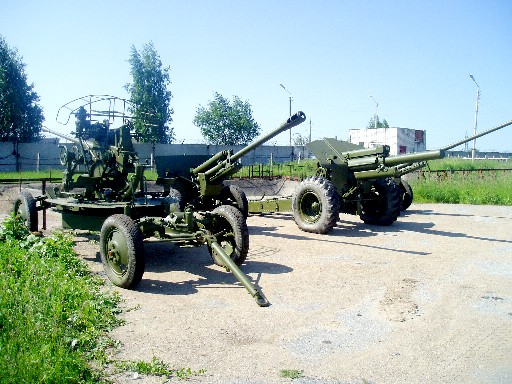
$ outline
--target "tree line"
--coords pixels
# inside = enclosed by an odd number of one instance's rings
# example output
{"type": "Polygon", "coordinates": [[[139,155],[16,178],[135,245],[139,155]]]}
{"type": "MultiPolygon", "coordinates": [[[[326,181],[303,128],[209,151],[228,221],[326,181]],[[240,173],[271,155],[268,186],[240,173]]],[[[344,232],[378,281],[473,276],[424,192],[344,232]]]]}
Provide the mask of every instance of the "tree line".
{"type": "MultiPolygon", "coordinates": [[[[134,107],[130,111],[134,117],[135,134],[139,141],[146,143],[174,143],[175,133],[171,125],[174,111],[171,105],[172,93],[169,87],[171,83],[170,66],[164,66],[152,42],[146,44],[139,50],[132,44],[129,56],[130,72],[133,81],[124,85],[124,89],[129,93],[131,103],[134,107]]],[[[0,34],[0,141],[17,143],[37,141],[41,139],[41,130],[44,119],[43,111],[39,104],[40,98],[34,89],[34,83],[29,84],[22,58],[16,49],[10,47],[0,34]]],[[[215,91],[212,98],[206,106],[198,105],[193,122],[199,129],[207,144],[246,145],[261,133],[259,125],[253,118],[251,106],[248,101],[242,101],[237,95],[230,100],[215,91]]],[[[386,120],[380,121],[376,115],[368,124],[368,128],[384,128],[389,126],[386,120]]],[[[295,145],[305,145],[309,140],[297,134],[294,140],[295,145]]]]}
{"type": "MultiPolygon", "coordinates": [[[[124,89],[129,93],[136,135],[139,141],[146,143],[173,143],[175,139],[174,130],[171,125],[174,111],[171,105],[172,93],[169,87],[171,83],[170,66],[164,66],[152,42],[151,42],[146,44],[139,50],[132,44],[128,60],[132,82],[124,84],[124,89]]],[[[44,119],[43,110],[39,104],[40,98],[33,83],[29,83],[25,70],[26,66],[16,48],[10,48],[5,39],[0,34],[0,141],[16,143],[37,141],[41,139],[41,130],[44,119]]],[[[205,107],[199,105],[192,123],[199,127],[204,140],[210,144],[225,144],[230,145],[247,144],[260,134],[259,126],[252,116],[252,109],[248,101],[243,101],[236,96],[229,100],[215,91],[212,99],[205,107]]]]}

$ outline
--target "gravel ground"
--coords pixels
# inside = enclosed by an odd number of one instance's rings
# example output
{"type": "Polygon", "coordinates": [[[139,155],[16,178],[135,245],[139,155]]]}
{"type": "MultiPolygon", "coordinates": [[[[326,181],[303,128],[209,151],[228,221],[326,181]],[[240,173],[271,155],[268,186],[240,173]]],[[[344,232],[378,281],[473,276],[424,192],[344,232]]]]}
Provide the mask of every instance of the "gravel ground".
{"type": "MultiPolygon", "coordinates": [[[[215,383],[285,383],[293,381],[279,376],[283,369],[302,371],[302,377],[292,383],[512,383],[512,207],[429,204],[414,204],[391,227],[367,226],[354,216],[342,215],[336,228],[327,236],[300,232],[290,214],[252,216],[248,218],[250,233],[250,254],[242,268],[271,301],[271,307],[259,308],[231,274],[212,264],[206,248],[179,248],[169,243],[149,242],[145,245],[147,260],[145,277],[136,290],[119,290],[128,310],[123,315],[127,324],[114,330],[113,336],[123,344],[116,358],[148,361],[155,357],[176,368],[204,369],[207,373],[189,378],[188,382],[215,383]]],[[[102,274],[97,245],[85,236],[78,236],[76,249],[95,271],[102,274]]],[[[111,378],[116,383],[163,383],[166,379],[126,373],[111,378]]],[[[49,229],[59,225],[58,217],[49,213],[49,229]]],[[[3,190],[3,207],[12,196],[3,190]]]]}

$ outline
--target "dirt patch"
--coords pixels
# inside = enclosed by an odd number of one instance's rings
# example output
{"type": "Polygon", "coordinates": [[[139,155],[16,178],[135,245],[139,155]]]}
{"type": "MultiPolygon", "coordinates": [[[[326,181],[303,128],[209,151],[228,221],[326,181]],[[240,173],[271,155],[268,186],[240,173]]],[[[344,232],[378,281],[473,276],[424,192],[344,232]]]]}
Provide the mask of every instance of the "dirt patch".
{"type": "MultiPolygon", "coordinates": [[[[126,324],[112,333],[123,344],[117,358],[135,360],[157,358],[177,368],[205,369],[207,373],[189,380],[193,382],[218,383],[290,383],[278,373],[285,369],[302,370],[304,377],[293,383],[445,383],[511,383],[512,377],[512,207],[414,204],[391,227],[366,226],[357,217],[342,215],[335,230],[326,236],[300,232],[290,214],[251,216],[248,220],[250,231],[250,252],[243,269],[257,286],[261,287],[272,305],[261,309],[231,275],[213,264],[206,248],[178,248],[170,244],[151,242],[145,244],[147,263],[143,280],[136,290],[118,290],[130,310],[123,314],[126,324]]],[[[77,250],[96,272],[102,274],[95,236],[77,236],[77,250]]],[[[125,373],[113,379],[118,383],[158,383],[164,380],[125,373]]],[[[48,213],[49,229],[60,226],[59,217],[48,213]]]]}

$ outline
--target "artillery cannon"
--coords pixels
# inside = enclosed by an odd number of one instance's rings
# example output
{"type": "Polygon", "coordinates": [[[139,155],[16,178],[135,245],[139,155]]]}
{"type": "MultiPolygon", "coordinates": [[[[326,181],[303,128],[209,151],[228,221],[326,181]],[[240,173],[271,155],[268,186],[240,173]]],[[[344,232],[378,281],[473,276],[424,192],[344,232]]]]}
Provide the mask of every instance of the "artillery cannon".
{"type": "Polygon", "coordinates": [[[292,210],[295,221],[301,230],[316,233],[327,233],[333,229],[340,213],[359,215],[366,224],[389,225],[396,221],[402,209],[412,202],[412,189],[400,178],[405,174],[424,167],[428,160],[444,158],[448,150],[512,124],[512,121],[505,123],[437,150],[393,156],[389,156],[390,148],[384,145],[369,149],[364,149],[354,144],[330,138],[314,141],[306,145],[318,160],[316,176],[307,178],[300,183],[290,198],[273,199],[266,201],[249,201],[249,212],[254,213],[292,210]]]}
{"type": "Polygon", "coordinates": [[[162,185],[167,193],[179,198],[181,207],[191,205],[198,209],[211,209],[219,204],[233,205],[239,209],[246,218],[248,213],[248,202],[245,193],[234,184],[224,185],[224,181],[240,170],[241,166],[240,159],[253,150],[279,134],[305,121],[305,114],[300,111],[288,118],[288,119],[276,129],[235,153],[231,149],[219,152],[199,165],[181,172],[172,171],[172,165],[182,161],[183,156],[179,157],[171,157],[167,164],[157,164],[158,174],[157,184],[162,185]]]}
{"type": "Polygon", "coordinates": [[[215,198],[217,191],[222,191],[221,180],[237,166],[232,163],[256,146],[305,120],[304,114],[300,112],[286,120],[280,127],[245,149],[233,155],[228,151],[195,168],[194,179],[182,177],[162,177],[157,181],[164,186],[163,191],[149,191],[144,174],[145,165],[140,164],[132,143],[131,132],[133,124],[127,115],[111,110],[93,110],[90,104],[107,100],[112,103],[112,97],[100,97],[70,111],[77,117],[75,138],[48,129],[44,130],[72,142],[71,150],[65,146],[61,146],[61,163],[66,166],[61,186],[48,188],[43,196],[34,197],[27,191],[22,191],[14,202],[14,212],[21,215],[32,232],[38,229],[38,211],[51,209],[61,214],[63,228],[100,230],[100,255],[108,278],[116,285],[123,288],[134,288],[141,280],[145,269],[144,240],[152,237],[173,242],[180,246],[199,246],[206,245],[214,262],[232,272],[260,306],[268,306],[268,302],[263,294],[238,267],[246,260],[249,248],[249,236],[246,220],[240,210],[215,198]],[[123,123],[118,129],[109,129],[113,116],[123,118],[123,123]],[[101,123],[92,121],[92,116],[109,117],[101,123]]]}

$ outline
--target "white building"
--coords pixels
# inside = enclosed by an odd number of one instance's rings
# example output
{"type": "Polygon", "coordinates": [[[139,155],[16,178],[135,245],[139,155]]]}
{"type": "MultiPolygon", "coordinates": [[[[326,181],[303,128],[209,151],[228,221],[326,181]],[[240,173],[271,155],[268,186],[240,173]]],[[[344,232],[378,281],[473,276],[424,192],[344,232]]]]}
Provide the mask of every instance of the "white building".
{"type": "Polygon", "coordinates": [[[349,130],[349,141],[352,143],[364,146],[366,148],[372,148],[379,145],[386,145],[390,146],[390,155],[394,155],[426,151],[426,131],[422,130],[417,130],[406,128],[399,128],[394,127],[390,128],[362,129],[353,129],[349,130]]]}

